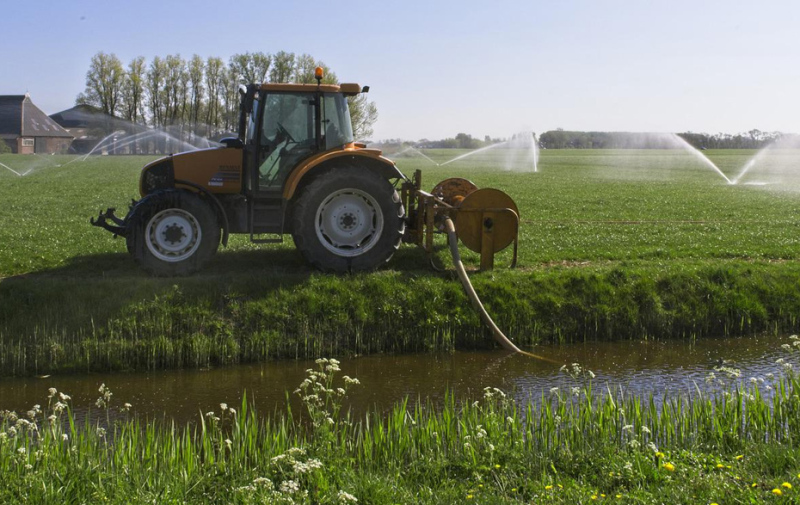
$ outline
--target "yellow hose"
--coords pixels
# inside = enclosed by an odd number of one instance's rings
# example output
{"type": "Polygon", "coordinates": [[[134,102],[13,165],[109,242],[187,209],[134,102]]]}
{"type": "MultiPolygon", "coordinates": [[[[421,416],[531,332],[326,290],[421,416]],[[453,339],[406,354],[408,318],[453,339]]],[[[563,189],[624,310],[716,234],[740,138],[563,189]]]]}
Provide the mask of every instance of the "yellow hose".
{"type": "Polygon", "coordinates": [[[482,320],[488,326],[497,342],[505,349],[511,352],[523,354],[534,358],[553,363],[559,364],[550,359],[521,350],[509,339],[505,335],[496,325],[484,307],[477,294],[467,274],[462,262],[458,248],[458,239],[453,222],[448,216],[445,220],[445,229],[448,235],[449,243],[453,262],[463,287],[471,302],[476,311],[480,314],[482,320]]]}

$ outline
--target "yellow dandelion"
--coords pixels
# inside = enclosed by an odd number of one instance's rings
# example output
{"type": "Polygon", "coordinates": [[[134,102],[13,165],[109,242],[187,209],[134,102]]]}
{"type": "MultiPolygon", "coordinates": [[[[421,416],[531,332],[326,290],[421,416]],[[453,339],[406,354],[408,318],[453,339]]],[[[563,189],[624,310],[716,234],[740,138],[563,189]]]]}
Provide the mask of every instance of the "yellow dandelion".
{"type": "Polygon", "coordinates": [[[714,502],[713,502],[709,505],[720,505],[718,503],[714,502]]]}
{"type": "Polygon", "coordinates": [[[513,492],[517,492],[517,488],[512,488],[511,491],[513,492]]]}
{"type": "Polygon", "coordinates": [[[607,496],[604,494],[599,495],[603,498],[604,498],[607,496]]]}
{"type": "Polygon", "coordinates": [[[473,495],[469,494],[467,496],[466,494],[466,499],[469,500],[471,500],[473,497],[473,495]]]}
{"type": "Polygon", "coordinates": [[[591,498],[593,500],[597,500],[598,496],[597,498],[597,495],[592,495],[591,498]]]}
{"type": "Polygon", "coordinates": [[[659,451],[655,453],[655,456],[658,458],[662,458],[664,457],[664,453],[659,451]]]}
{"type": "Polygon", "coordinates": [[[776,488],[771,491],[773,495],[780,496],[782,495],[782,491],[778,488],[776,488]]]}
{"type": "Polygon", "coordinates": [[[561,484],[557,484],[557,486],[561,489],[563,489],[563,486],[561,484]]]}
{"type": "Polygon", "coordinates": [[[758,484],[754,482],[754,483],[751,484],[752,489],[753,488],[755,488],[759,485],[758,484]]]}
{"type": "Polygon", "coordinates": [[[495,464],[495,468],[498,469],[502,468],[501,467],[501,465],[499,464],[495,464]]]}
{"type": "Polygon", "coordinates": [[[553,489],[553,486],[551,485],[547,485],[546,487],[545,485],[545,490],[549,490],[548,491],[553,489]]]}
{"type": "Polygon", "coordinates": [[[612,477],[614,476],[614,472],[612,471],[613,472],[609,472],[609,476],[612,477]]]}
{"type": "Polygon", "coordinates": [[[720,463],[721,464],[717,464],[716,467],[718,469],[724,469],[725,467],[725,465],[724,465],[720,463]]]}
{"type": "Polygon", "coordinates": [[[783,482],[781,486],[784,488],[791,490],[792,489],[792,485],[788,482],[783,482]]]}
{"type": "Polygon", "coordinates": [[[674,472],[675,470],[675,466],[671,463],[668,462],[663,465],[663,468],[670,472],[674,472]]]}
{"type": "Polygon", "coordinates": [[[621,494],[617,494],[616,497],[618,499],[622,498],[622,495],[621,494]]]}
{"type": "Polygon", "coordinates": [[[734,458],[738,461],[741,461],[742,460],[744,456],[742,455],[738,455],[734,458]]]}

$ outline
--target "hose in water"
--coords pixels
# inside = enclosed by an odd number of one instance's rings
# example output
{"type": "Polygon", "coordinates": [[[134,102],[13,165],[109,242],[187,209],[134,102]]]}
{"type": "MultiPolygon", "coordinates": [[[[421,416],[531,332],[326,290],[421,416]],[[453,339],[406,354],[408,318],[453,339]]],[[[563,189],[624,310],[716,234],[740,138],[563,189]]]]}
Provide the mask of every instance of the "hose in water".
{"type": "Polygon", "coordinates": [[[445,217],[445,229],[448,235],[450,249],[453,260],[453,262],[463,287],[473,306],[478,312],[484,323],[488,326],[497,342],[505,349],[511,352],[519,353],[545,361],[558,364],[550,359],[527,352],[520,349],[498,328],[484,307],[477,294],[467,274],[462,262],[458,248],[458,239],[454,225],[450,217],[445,217]]]}

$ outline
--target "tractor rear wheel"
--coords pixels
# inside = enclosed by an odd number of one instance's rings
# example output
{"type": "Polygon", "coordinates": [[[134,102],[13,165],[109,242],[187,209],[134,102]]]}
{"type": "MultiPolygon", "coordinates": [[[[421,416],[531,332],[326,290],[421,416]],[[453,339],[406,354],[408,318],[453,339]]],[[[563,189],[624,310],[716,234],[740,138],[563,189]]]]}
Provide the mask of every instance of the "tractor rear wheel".
{"type": "Polygon", "coordinates": [[[128,249],[140,265],[150,273],[160,276],[171,276],[188,275],[200,269],[206,261],[214,255],[220,242],[220,228],[214,210],[198,196],[187,191],[169,190],[149,195],[141,200],[132,211],[130,231],[126,237],[128,249]]]}
{"type": "Polygon", "coordinates": [[[373,270],[386,263],[399,247],[405,227],[403,206],[399,196],[389,181],[370,171],[353,167],[344,167],[329,171],[317,177],[300,192],[293,208],[292,219],[292,234],[296,246],[310,263],[323,271],[346,272],[373,270]]]}

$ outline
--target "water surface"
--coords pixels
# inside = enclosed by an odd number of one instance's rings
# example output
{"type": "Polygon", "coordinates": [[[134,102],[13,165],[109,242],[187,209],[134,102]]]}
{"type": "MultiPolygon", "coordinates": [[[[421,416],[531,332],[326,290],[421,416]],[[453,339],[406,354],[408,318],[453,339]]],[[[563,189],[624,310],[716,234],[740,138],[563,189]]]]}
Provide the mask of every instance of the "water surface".
{"type": "MultiPolygon", "coordinates": [[[[148,418],[170,417],[179,422],[196,420],[199,412],[218,411],[220,402],[239,407],[244,392],[262,413],[285,408],[287,392],[297,407],[292,393],[304,378],[306,369],[317,367],[313,361],[282,361],[205,370],[179,370],[148,372],[53,376],[45,378],[0,379],[0,409],[26,411],[36,404],[46,405],[48,388],[52,387],[71,395],[73,408],[79,416],[93,408],[100,384],[105,383],[113,392],[113,406],[131,403],[136,414],[148,418]]],[[[559,369],[560,365],[500,351],[361,357],[341,360],[341,374],[358,378],[362,384],[351,389],[346,405],[361,413],[373,407],[384,409],[407,396],[414,400],[418,397],[440,403],[448,390],[463,398],[479,397],[484,387],[496,387],[514,394],[518,398],[539,397],[554,387],[568,388],[572,380],[559,369]]],[[[579,363],[596,374],[595,386],[625,387],[630,393],[668,392],[683,393],[706,387],[705,377],[721,362],[741,370],[741,381],[780,372],[776,360],[787,355],[779,344],[790,342],[787,337],[762,337],[702,339],[695,342],[681,341],[654,342],[649,341],[597,342],[566,345],[539,346],[534,351],[560,364],[579,363]]]]}

